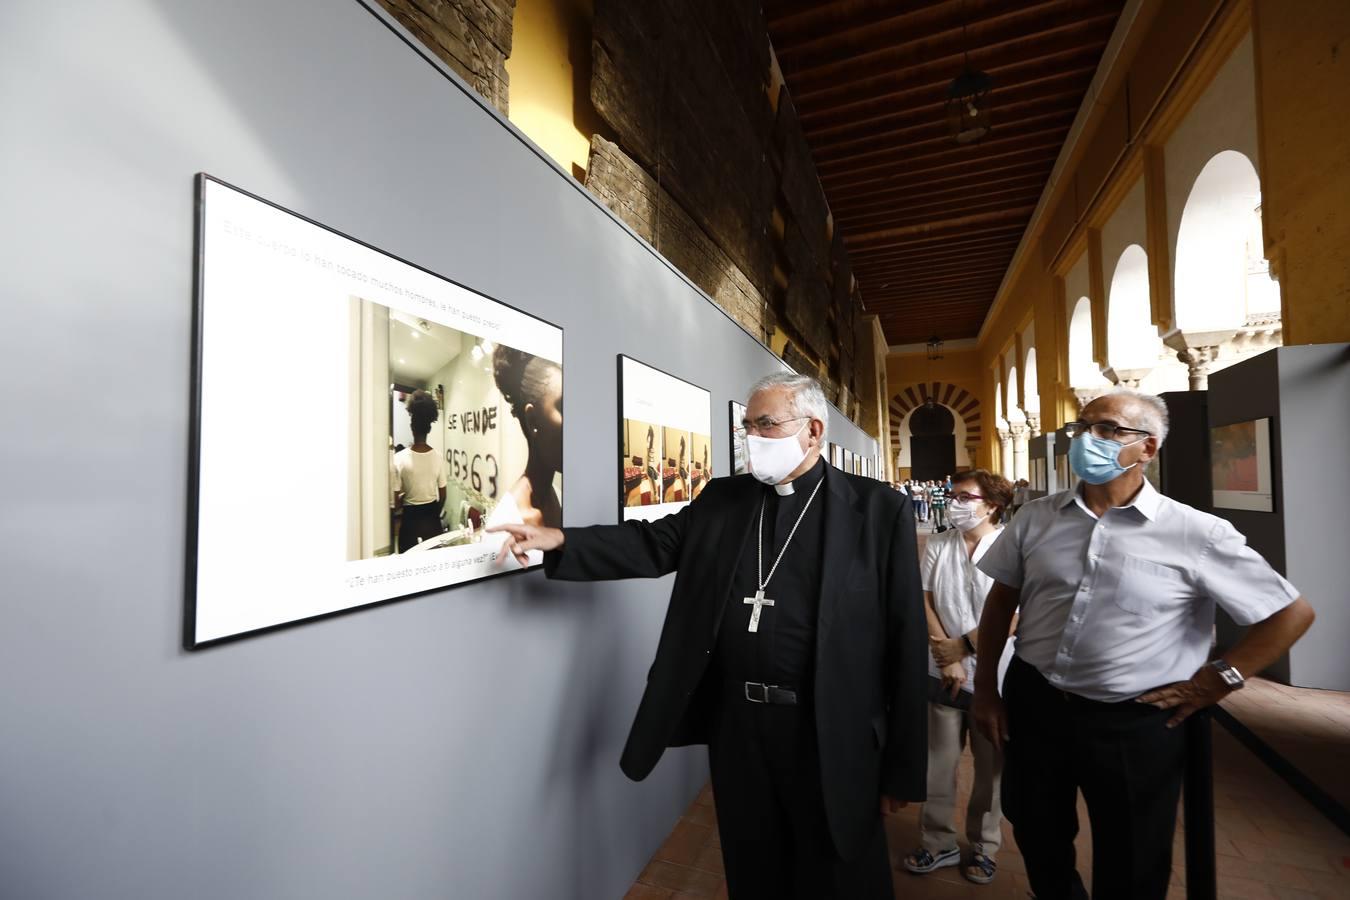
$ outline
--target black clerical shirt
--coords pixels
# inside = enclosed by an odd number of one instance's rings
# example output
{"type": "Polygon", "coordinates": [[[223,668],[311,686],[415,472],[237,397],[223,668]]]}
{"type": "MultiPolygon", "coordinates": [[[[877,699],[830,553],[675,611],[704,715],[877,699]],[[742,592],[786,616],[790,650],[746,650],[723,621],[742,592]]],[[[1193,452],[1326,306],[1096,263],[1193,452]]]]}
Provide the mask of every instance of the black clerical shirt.
{"type": "MultiPolygon", "coordinates": [[[[764,594],[775,606],[762,608],[757,633],[747,631],[753,608],[743,600],[754,597],[758,582],[758,508],[740,555],[718,633],[715,662],[722,679],[776,684],[806,692],[812,675],[819,604],[826,499],[827,490],[823,485],[804,516],[764,594]]],[[[794,493],[780,496],[771,485],[762,487],[764,504],[763,572],[766,577],[812,492],[822,480],[826,463],[822,460],[792,482],[794,493]]]]}

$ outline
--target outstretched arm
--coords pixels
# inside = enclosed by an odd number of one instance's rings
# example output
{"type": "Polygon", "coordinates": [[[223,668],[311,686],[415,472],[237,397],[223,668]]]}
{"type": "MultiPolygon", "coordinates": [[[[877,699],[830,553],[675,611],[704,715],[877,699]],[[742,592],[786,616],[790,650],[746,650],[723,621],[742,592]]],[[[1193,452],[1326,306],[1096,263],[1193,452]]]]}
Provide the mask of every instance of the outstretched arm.
{"type": "Polygon", "coordinates": [[[580,581],[662,576],[676,569],[687,523],[690,507],[686,506],[679,513],[650,522],[632,521],[621,524],[558,529],[516,524],[505,524],[488,528],[488,532],[509,535],[498,554],[499,563],[511,554],[522,565],[528,565],[527,553],[532,550],[545,551],[544,568],[550,578],[580,581]]]}

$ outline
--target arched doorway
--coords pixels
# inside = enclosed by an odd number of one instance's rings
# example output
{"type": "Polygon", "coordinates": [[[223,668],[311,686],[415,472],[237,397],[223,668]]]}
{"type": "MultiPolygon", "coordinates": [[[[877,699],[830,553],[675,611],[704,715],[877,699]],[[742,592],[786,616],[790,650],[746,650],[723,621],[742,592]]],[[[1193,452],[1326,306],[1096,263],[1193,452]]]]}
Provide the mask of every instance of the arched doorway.
{"type": "Polygon", "coordinates": [[[909,420],[909,428],[911,435],[911,477],[922,480],[942,478],[955,472],[956,457],[955,417],[947,407],[936,403],[927,403],[915,409],[909,420]]]}

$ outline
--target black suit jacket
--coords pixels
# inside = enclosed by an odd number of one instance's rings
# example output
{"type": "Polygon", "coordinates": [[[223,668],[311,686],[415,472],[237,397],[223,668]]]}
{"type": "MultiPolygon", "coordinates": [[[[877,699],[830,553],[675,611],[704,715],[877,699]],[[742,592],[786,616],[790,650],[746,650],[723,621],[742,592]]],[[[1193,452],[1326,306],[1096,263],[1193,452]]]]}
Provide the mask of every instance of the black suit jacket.
{"type": "MultiPolygon", "coordinates": [[[[927,758],[926,709],[927,635],[910,498],[875,480],[846,474],[826,465],[824,550],[815,656],[814,709],[827,817],[838,852],[848,858],[875,828],[880,794],[914,802],[925,799],[927,758]]],[[[548,577],[583,581],[677,574],[654,663],[621,760],[622,770],[635,781],[647,777],[666,747],[707,742],[706,717],[696,696],[709,662],[738,559],[764,490],[750,475],[712,479],[699,497],[677,514],[655,521],[566,529],[564,547],[544,556],[548,577]]]]}

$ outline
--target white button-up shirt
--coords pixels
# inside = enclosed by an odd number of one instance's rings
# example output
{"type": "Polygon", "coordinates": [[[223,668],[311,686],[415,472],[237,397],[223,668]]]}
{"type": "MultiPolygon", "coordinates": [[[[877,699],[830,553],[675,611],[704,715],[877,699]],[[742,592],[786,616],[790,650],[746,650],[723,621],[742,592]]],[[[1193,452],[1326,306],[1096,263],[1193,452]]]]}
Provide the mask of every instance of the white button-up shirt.
{"type": "MultiPolygon", "coordinates": [[[[956,528],[928,537],[921,567],[922,588],[933,595],[934,608],[948,637],[957,637],[974,631],[978,626],[986,598],[994,581],[975,566],[994,544],[1003,530],[1002,525],[978,540],[973,557],[968,555],[962,533],[956,528]]],[[[962,662],[968,676],[962,690],[973,691],[975,658],[968,655],[962,662]]],[[[930,651],[929,658],[929,674],[934,677],[941,676],[930,651]]]]}
{"type": "Polygon", "coordinates": [[[1037,668],[1054,687],[1094,700],[1112,702],[1131,699],[1161,685],[1189,679],[1208,658],[1217,602],[1242,626],[1261,621],[1293,602],[1299,593],[1261,557],[1229,522],[1165,497],[1146,482],[1129,506],[1109,509],[1100,519],[1085,506],[1077,489],[1027,503],[978,566],[995,580],[1021,591],[1015,655],[1037,668]]]}

